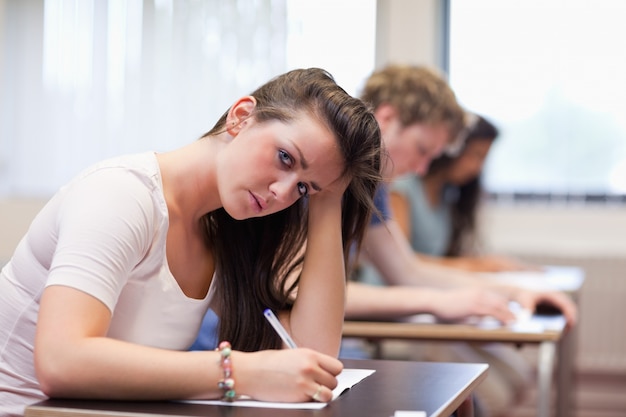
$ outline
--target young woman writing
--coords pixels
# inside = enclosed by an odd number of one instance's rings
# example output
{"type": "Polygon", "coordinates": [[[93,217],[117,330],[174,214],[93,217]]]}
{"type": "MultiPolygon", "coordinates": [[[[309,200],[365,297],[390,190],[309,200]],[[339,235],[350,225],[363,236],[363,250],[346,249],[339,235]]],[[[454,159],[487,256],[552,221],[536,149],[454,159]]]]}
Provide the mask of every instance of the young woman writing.
{"type": "Polygon", "coordinates": [[[38,214],[0,275],[0,415],[21,415],[26,405],[45,398],[158,399],[215,398],[245,394],[257,399],[277,401],[329,400],[342,366],[336,358],[340,346],[348,255],[355,242],[359,245],[373,206],[372,199],[380,178],[381,145],[379,128],[369,108],[343,91],[324,70],[293,70],[268,82],[250,95],[237,100],[206,135],[183,148],[163,153],[149,152],[106,160],[88,169],[60,190],[38,214]],[[187,352],[209,306],[221,316],[220,339],[233,345],[222,344],[220,351],[187,352]],[[279,350],[281,341],[263,316],[265,307],[276,311],[300,349],[279,350]],[[293,270],[302,270],[295,282],[292,277],[293,270]]]}

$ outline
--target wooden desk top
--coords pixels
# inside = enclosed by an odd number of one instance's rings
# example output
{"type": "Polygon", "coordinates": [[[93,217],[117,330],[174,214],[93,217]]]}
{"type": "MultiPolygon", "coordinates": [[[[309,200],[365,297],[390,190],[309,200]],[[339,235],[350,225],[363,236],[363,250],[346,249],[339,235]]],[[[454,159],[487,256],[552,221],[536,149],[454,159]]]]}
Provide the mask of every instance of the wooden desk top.
{"type": "Polygon", "coordinates": [[[105,416],[126,417],[192,416],[213,417],[384,417],[393,416],[396,410],[425,411],[429,417],[447,417],[452,414],[486,376],[487,364],[434,363],[370,360],[345,360],[341,360],[347,368],[376,369],[375,373],[369,376],[324,408],[315,410],[291,409],[253,408],[167,402],[144,402],[48,400],[27,407],[24,417],[101,417],[105,416]]]}
{"type": "MultiPolygon", "coordinates": [[[[522,324],[510,326],[470,324],[460,324],[438,323],[426,320],[418,321],[345,321],[343,328],[343,337],[350,337],[366,338],[374,340],[381,339],[407,339],[436,341],[495,342],[530,343],[539,343],[547,341],[557,342],[562,338],[565,327],[565,320],[562,316],[550,317],[535,316],[522,324]]],[[[414,317],[427,317],[430,315],[420,315],[414,317]]]]}

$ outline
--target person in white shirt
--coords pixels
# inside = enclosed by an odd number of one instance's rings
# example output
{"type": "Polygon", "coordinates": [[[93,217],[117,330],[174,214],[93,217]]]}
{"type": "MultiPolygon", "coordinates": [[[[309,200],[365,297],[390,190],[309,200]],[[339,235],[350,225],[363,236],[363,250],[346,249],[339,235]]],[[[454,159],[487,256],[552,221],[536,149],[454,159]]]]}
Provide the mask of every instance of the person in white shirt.
{"type": "Polygon", "coordinates": [[[373,196],[381,177],[381,137],[371,109],[339,87],[327,72],[314,68],[291,71],[275,78],[233,104],[206,135],[186,146],[166,153],[149,152],[115,158],[93,165],[61,189],[41,210],[0,275],[0,415],[22,415],[26,405],[50,397],[105,399],[152,399],[231,398],[241,393],[262,401],[329,401],[342,365],[336,358],[340,347],[349,253],[360,242],[373,207],[373,196]],[[221,315],[220,351],[188,352],[202,319],[209,306],[221,315]],[[262,315],[265,308],[273,308],[300,348],[281,350],[282,342],[262,315]],[[292,269],[301,268],[297,281],[293,281],[292,269]]]}

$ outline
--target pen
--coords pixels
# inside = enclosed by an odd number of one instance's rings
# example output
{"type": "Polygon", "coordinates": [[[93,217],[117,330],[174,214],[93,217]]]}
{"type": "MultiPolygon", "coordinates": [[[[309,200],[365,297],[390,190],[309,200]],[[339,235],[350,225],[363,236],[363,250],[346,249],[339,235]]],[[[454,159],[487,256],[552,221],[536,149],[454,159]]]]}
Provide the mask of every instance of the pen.
{"type": "Polygon", "coordinates": [[[269,322],[284,342],[289,348],[293,349],[297,348],[297,346],[271,309],[268,308],[264,310],[264,316],[269,322]]]}

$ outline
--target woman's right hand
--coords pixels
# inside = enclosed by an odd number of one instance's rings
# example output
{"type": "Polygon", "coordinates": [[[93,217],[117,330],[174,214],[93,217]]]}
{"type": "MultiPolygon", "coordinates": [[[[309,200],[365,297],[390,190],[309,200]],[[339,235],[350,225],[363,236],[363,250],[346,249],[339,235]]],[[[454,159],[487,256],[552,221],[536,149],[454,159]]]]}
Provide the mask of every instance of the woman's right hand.
{"type": "Polygon", "coordinates": [[[343,364],[335,358],[307,348],[270,350],[254,352],[244,352],[232,351],[233,374],[236,382],[235,390],[238,394],[246,395],[258,400],[280,402],[302,402],[311,401],[315,395],[316,401],[327,402],[332,399],[332,391],[337,385],[336,376],[343,370],[343,364]]]}

